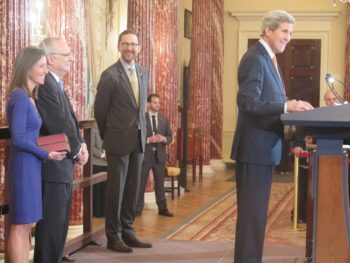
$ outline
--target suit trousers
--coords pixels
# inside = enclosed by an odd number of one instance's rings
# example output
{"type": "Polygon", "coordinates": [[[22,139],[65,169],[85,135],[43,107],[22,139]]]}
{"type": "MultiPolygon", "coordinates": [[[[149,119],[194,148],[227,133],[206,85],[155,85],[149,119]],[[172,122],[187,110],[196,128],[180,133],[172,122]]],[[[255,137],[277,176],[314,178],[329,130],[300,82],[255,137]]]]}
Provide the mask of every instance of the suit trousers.
{"type": "Polygon", "coordinates": [[[105,229],[108,242],[112,242],[113,243],[118,240],[135,238],[135,232],[132,225],[134,221],[136,213],[136,205],[140,187],[141,169],[143,154],[141,145],[140,135],[134,150],[130,154],[124,155],[114,155],[107,153],[107,158],[108,164],[107,173],[108,175],[106,189],[106,207],[105,214],[106,218],[105,225],[105,229]]]}
{"type": "MultiPolygon", "coordinates": [[[[106,216],[105,215],[105,210],[106,190],[106,182],[100,182],[102,183],[95,184],[93,187],[93,216],[98,218],[106,216]]],[[[93,165],[93,173],[106,172],[107,170],[107,166],[93,165]]]]}
{"type": "Polygon", "coordinates": [[[139,213],[143,210],[144,206],[144,195],[148,177],[149,171],[152,169],[154,177],[155,187],[156,202],[159,210],[166,209],[166,200],[164,186],[164,177],[166,165],[167,164],[158,162],[156,152],[153,152],[149,157],[147,162],[143,162],[142,166],[141,175],[141,181],[140,192],[137,207],[137,212],[139,213]]]}
{"type": "Polygon", "coordinates": [[[36,224],[35,233],[34,263],[60,263],[62,259],[66,239],[68,231],[70,213],[71,209],[72,189],[72,184],[60,183],[43,182],[43,219],[36,224]]]}
{"type": "Polygon", "coordinates": [[[274,165],[261,165],[238,162],[236,164],[237,205],[237,217],[235,241],[234,263],[258,263],[262,262],[263,248],[269,199],[274,169],[274,165]]]}

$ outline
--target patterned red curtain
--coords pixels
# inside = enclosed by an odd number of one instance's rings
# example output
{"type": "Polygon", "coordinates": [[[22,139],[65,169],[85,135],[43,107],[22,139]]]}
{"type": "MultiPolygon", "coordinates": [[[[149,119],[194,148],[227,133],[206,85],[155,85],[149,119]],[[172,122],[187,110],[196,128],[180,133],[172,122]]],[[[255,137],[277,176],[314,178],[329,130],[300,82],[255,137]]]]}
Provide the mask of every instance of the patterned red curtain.
{"type": "Polygon", "coordinates": [[[191,50],[190,64],[189,115],[189,126],[199,127],[202,132],[202,151],[204,163],[208,164],[210,158],[221,158],[222,124],[222,80],[223,58],[223,0],[193,0],[192,5],[192,23],[193,27],[192,31],[191,50]]]}
{"type": "Polygon", "coordinates": [[[222,89],[223,81],[222,82],[223,74],[223,66],[224,44],[224,0],[212,0],[212,26],[212,48],[213,52],[212,57],[212,91],[211,128],[211,138],[210,159],[222,159],[222,142],[223,120],[223,87],[222,89]]]}
{"type": "Polygon", "coordinates": [[[347,31],[346,46],[345,65],[346,63],[345,70],[345,79],[344,96],[345,100],[349,101],[350,99],[350,6],[348,3],[347,12],[347,31]]]}
{"type": "MultiPolygon", "coordinates": [[[[78,119],[83,119],[87,116],[86,111],[87,77],[87,58],[86,43],[87,39],[86,35],[87,29],[87,0],[77,0],[73,1],[69,0],[50,0],[49,11],[47,16],[49,21],[48,35],[55,36],[61,36],[65,38],[70,46],[71,52],[74,56],[74,60],[71,65],[70,72],[65,76],[64,81],[65,89],[69,96],[72,105],[78,119]]],[[[78,190],[73,193],[72,206],[72,211],[70,220],[71,224],[82,224],[82,190],[78,190]]],[[[75,178],[82,178],[82,167],[76,165],[75,170],[75,178]]],[[[89,156],[93,156],[91,152],[89,156]]]]}
{"type": "MultiPolygon", "coordinates": [[[[150,84],[151,88],[150,92],[157,92],[161,98],[161,112],[169,118],[173,131],[177,128],[178,69],[178,60],[177,56],[178,50],[178,1],[174,0],[129,0],[128,21],[128,28],[138,32],[142,49],[138,59],[139,63],[150,70],[150,84]]],[[[176,160],[176,150],[175,145],[171,145],[168,150],[170,158],[169,163],[174,165],[176,160]]]]}
{"type": "MultiPolygon", "coordinates": [[[[16,0],[10,1],[4,0],[0,0],[0,58],[1,56],[0,65],[0,85],[1,113],[0,122],[2,126],[7,125],[5,115],[5,110],[7,99],[7,89],[15,56],[20,49],[29,45],[29,27],[27,22],[28,20],[28,0],[16,0]]],[[[5,142],[0,142],[0,164],[1,168],[0,173],[0,204],[4,204],[8,201],[5,196],[5,174],[7,165],[5,162],[5,142]]],[[[0,221],[0,251],[4,252],[4,216],[1,216],[0,221]]]]}
{"type": "Polygon", "coordinates": [[[135,31],[139,34],[139,41],[141,45],[141,51],[139,55],[137,60],[139,64],[146,68],[150,71],[150,85],[152,90],[148,91],[150,92],[154,89],[155,85],[154,66],[154,49],[155,23],[156,16],[155,12],[155,0],[128,0],[128,29],[135,31]]]}

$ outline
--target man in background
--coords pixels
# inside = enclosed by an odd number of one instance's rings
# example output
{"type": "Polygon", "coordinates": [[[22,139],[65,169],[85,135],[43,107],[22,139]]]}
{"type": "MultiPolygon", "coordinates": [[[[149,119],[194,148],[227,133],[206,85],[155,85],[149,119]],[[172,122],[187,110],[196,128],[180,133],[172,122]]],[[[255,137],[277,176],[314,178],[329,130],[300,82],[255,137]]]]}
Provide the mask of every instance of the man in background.
{"type": "Polygon", "coordinates": [[[331,106],[340,105],[340,103],[333,92],[329,89],[328,89],[324,95],[324,101],[327,106],[331,106]]]}
{"type": "Polygon", "coordinates": [[[42,167],[43,195],[43,219],[36,224],[35,237],[34,263],[61,262],[68,230],[69,221],[71,206],[73,175],[74,162],[83,165],[87,162],[89,156],[86,145],[80,133],[78,121],[63,87],[62,80],[63,76],[69,72],[72,59],[69,47],[64,39],[56,37],[45,38],[39,45],[45,51],[49,73],[46,75],[44,85],[40,85],[37,90],[36,106],[41,116],[43,122],[41,130],[41,135],[47,135],[63,133],[68,137],[71,151],[64,160],[60,161],[49,160],[43,163],[42,167]]]}
{"type": "Polygon", "coordinates": [[[145,118],[146,100],[148,88],[148,72],[136,63],[135,59],[141,50],[137,33],[126,29],[119,36],[118,47],[121,57],[118,61],[103,72],[98,83],[94,108],[96,119],[101,137],[104,142],[103,148],[106,152],[108,165],[107,172],[108,173],[106,199],[105,228],[107,239],[107,246],[109,250],[128,253],[133,251],[132,247],[141,248],[151,248],[151,244],[140,241],[136,236],[135,231],[132,225],[136,214],[136,205],[140,187],[141,167],[146,138],[146,123],[145,118]]]}
{"type": "Polygon", "coordinates": [[[158,214],[167,217],[173,217],[173,215],[167,208],[164,186],[164,177],[166,166],[167,156],[166,145],[172,142],[172,135],[168,118],[158,112],[160,105],[160,98],[158,94],[152,94],[147,97],[148,107],[148,111],[146,115],[147,138],[143,163],[141,173],[141,184],[139,197],[137,207],[137,215],[141,215],[144,205],[144,195],[149,172],[152,169],[154,177],[156,201],[158,208],[158,214]]]}

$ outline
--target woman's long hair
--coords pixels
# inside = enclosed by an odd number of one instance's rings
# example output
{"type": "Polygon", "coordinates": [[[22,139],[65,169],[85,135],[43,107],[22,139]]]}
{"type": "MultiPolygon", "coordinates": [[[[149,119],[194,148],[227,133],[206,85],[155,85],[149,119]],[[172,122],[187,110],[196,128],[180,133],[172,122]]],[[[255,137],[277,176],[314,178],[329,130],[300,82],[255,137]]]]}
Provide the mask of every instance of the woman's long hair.
{"type": "Polygon", "coordinates": [[[30,71],[37,62],[43,57],[45,57],[45,52],[41,49],[37,47],[33,46],[29,46],[20,50],[16,57],[12,72],[11,78],[9,86],[8,95],[10,95],[15,88],[21,88],[27,93],[29,97],[32,97],[32,93],[27,85],[27,78],[30,71]]]}

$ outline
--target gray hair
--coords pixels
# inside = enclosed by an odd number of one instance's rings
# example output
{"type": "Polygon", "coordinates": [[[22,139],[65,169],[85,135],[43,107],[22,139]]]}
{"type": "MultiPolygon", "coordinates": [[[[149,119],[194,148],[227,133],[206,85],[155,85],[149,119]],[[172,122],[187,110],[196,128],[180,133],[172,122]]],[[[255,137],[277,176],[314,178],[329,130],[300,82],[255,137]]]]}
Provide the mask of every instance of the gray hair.
{"type": "Polygon", "coordinates": [[[59,37],[50,37],[46,38],[40,42],[39,47],[45,51],[46,55],[50,53],[55,51],[55,44],[57,41],[61,41],[64,40],[63,38],[59,37]]]}
{"type": "Polygon", "coordinates": [[[285,11],[281,10],[275,10],[267,13],[263,18],[261,23],[260,36],[264,36],[265,33],[265,29],[268,28],[273,31],[274,31],[278,28],[281,23],[285,23],[286,22],[295,25],[295,19],[292,15],[285,11]]]}

